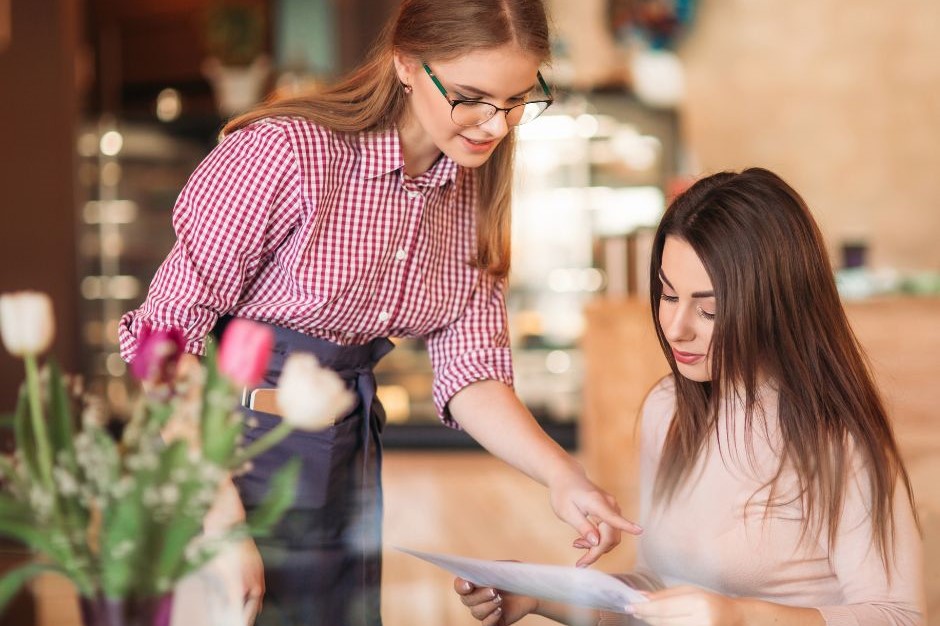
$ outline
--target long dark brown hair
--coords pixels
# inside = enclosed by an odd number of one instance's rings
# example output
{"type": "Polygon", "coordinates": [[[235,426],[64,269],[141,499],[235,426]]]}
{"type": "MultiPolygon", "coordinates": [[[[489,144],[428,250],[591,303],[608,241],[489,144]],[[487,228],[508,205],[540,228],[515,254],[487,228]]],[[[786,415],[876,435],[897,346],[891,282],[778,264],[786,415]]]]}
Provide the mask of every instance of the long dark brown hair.
{"type": "Polygon", "coordinates": [[[752,168],[739,173],[724,172],[701,179],[672,202],[659,225],[653,244],[650,278],[653,318],[659,340],[674,375],[676,390],[676,415],[668,430],[655,484],[656,499],[668,501],[690,474],[700,454],[717,431],[719,406],[737,397],[744,402],[745,433],[751,433],[752,418],[759,409],[758,386],[769,379],[779,391],[778,419],[782,453],[776,472],[766,486],[771,488],[765,511],[784,502],[774,498],[776,484],[785,471],[795,471],[800,489],[804,537],[819,537],[825,531],[830,547],[834,545],[854,456],[868,482],[874,538],[886,564],[893,539],[893,497],[899,484],[914,507],[911,487],[882,402],[861,349],[842,308],[822,236],[803,199],[780,177],[766,169],[752,168]],[[711,348],[712,369],[710,382],[698,383],[681,376],[658,318],[662,287],[659,277],[666,237],[681,238],[695,250],[712,282],[717,302],[711,348]]]}
{"type": "MultiPolygon", "coordinates": [[[[276,116],[302,117],[336,131],[353,133],[387,128],[400,121],[405,109],[405,96],[394,67],[392,54],[396,51],[427,62],[451,60],[469,52],[513,44],[543,62],[550,58],[549,30],[542,0],[403,0],[394,19],[390,21],[367,60],[339,82],[311,93],[269,102],[230,121],[222,132],[229,133],[261,119],[276,116]]],[[[506,276],[510,266],[510,211],[515,141],[515,130],[511,130],[476,173],[478,206],[476,266],[499,276],[506,276]]]]}

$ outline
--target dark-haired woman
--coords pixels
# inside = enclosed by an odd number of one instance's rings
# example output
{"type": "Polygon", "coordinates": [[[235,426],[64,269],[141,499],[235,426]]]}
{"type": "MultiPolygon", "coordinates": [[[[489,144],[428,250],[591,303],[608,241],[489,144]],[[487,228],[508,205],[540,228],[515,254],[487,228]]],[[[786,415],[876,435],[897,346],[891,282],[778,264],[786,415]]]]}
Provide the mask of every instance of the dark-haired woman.
{"type": "MultiPolygon", "coordinates": [[[[550,56],[547,21],[541,0],[404,0],[370,59],[345,79],[316,93],[270,103],[229,122],[222,142],[197,169],[178,198],[173,218],[178,240],[155,276],[144,304],[120,321],[122,356],[133,359],[141,326],[184,328],[190,353],[203,353],[205,337],[235,316],[273,325],[278,340],[265,388],[273,387],[287,352],[308,350],[343,376],[362,399],[353,413],[324,434],[298,434],[256,460],[253,470],[237,480],[241,503],[249,508],[259,503],[272,472],[290,456],[300,455],[304,467],[295,507],[280,525],[277,536],[261,543],[265,577],[251,545],[246,547],[244,577],[249,599],[267,590],[263,624],[378,624],[381,537],[381,431],[385,415],[375,397],[374,364],[391,349],[390,336],[425,337],[435,372],[434,397],[442,421],[463,428],[485,448],[548,487],[553,508],[590,546],[580,560],[590,563],[619,542],[620,530],[639,531],[619,514],[615,501],[587,479],[581,467],[545,434],[514,393],[504,297],[508,268],[514,127],[540,116],[553,98],[538,69],[550,56]]],[[[279,421],[269,389],[245,390],[246,412],[254,418],[246,432],[248,440],[279,421]]]]}
{"type": "Polygon", "coordinates": [[[673,374],[655,386],[643,406],[641,445],[641,521],[648,532],[640,542],[636,582],[650,590],[648,602],[631,605],[633,617],[584,611],[469,585],[458,578],[454,587],[484,626],[510,624],[531,611],[571,624],[649,624],[658,626],[913,625],[924,622],[921,544],[909,482],[882,403],[841,306],[820,233],[801,197],[774,173],[756,168],[737,173],[721,173],[700,180],[671,204],[658,227],[652,254],[651,291],[654,326],[673,374]]]}

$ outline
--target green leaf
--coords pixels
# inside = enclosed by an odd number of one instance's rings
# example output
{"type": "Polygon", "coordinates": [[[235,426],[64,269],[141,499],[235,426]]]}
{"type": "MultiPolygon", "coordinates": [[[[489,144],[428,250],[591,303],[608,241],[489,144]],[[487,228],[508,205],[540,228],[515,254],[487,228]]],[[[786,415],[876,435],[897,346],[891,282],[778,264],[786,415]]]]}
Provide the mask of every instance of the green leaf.
{"type": "Polygon", "coordinates": [[[152,570],[163,533],[148,507],[144,503],[144,494],[152,490],[158,490],[165,480],[167,457],[186,457],[185,442],[177,442],[160,451],[160,461],[155,469],[138,469],[133,472],[134,488],[119,501],[113,501],[106,507],[102,527],[100,559],[101,565],[101,587],[108,597],[125,597],[132,592],[139,592],[150,584],[152,570]]]}
{"type": "Polygon", "coordinates": [[[33,481],[41,483],[39,463],[36,454],[36,443],[31,422],[28,395],[25,384],[20,390],[14,417],[14,435],[17,448],[20,452],[24,463],[33,481]]]}
{"type": "Polygon", "coordinates": [[[0,535],[13,539],[28,546],[31,550],[48,555],[54,560],[61,555],[61,551],[52,541],[49,533],[41,527],[37,526],[31,518],[19,519],[12,517],[0,517],[0,535]]]}
{"type": "Polygon", "coordinates": [[[250,534],[254,537],[266,536],[294,502],[302,462],[296,457],[291,459],[280,468],[271,479],[268,492],[260,505],[249,514],[247,521],[250,534]]]}
{"type": "MultiPolygon", "coordinates": [[[[49,383],[49,412],[50,418],[49,427],[49,436],[53,451],[54,462],[78,480],[79,475],[74,444],[76,433],[76,425],[71,396],[60,367],[53,357],[49,357],[48,364],[50,374],[49,383]]],[[[67,520],[70,528],[87,528],[89,516],[78,495],[68,496],[57,493],[57,499],[60,510],[67,520]]]]}
{"type": "Polygon", "coordinates": [[[5,479],[10,482],[16,483],[16,475],[15,466],[12,460],[12,457],[5,455],[0,455],[0,482],[5,479]]]}
{"type": "Polygon", "coordinates": [[[110,597],[121,597],[126,596],[140,574],[139,569],[141,562],[141,545],[146,536],[145,530],[147,517],[142,502],[142,489],[138,486],[122,500],[112,502],[106,510],[101,531],[101,547],[99,556],[101,569],[101,588],[110,597]]]}
{"type": "Polygon", "coordinates": [[[60,368],[54,359],[50,357],[48,364],[50,375],[49,385],[50,397],[50,430],[49,435],[56,461],[58,461],[58,451],[65,451],[68,461],[68,468],[74,471],[74,448],[73,441],[75,433],[74,419],[72,410],[71,399],[60,368]]]}
{"type": "Polygon", "coordinates": [[[235,457],[239,442],[244,430],[244,424],[240,415],[233,416],[229,410],[216,412],[208,411],[205,419],[213,421],[211,438],[203,440],[203,453],[206,459],[214,463],[225,466],[235,457]]]}
{"type": "Polygon", "coordinates": [[[197,469],[189,458],[188,445],[182,441],[177,441],[166,449],[161,458],[161,469],[155,485],[177,484],[180,492],[177,505],[168,522],[161,528],[151,527],[150,533],[156,541],[149,547],[152,558],[148,588],[151,593],[159,593],[165,591],[159,587],[161,581],[176,581],[185,561],[185,550],[191,539],[201,531],[204,511],[196,510],[193,501],[193,495],[203,487],[204,478],[197,474],[197,469]],[[181,484],[173,482],[172,477],[178,470],[182,470],[190,477],[181,484]]]}
{"type": "Polygon", "coordinates": [[[53,564],[32,562],[9,571],[0,578],[0,615],[2,615],[7,606],[24,584],[34,577],[46,571],[56,571],[62,573],[60,568],[53,564]]]}
{"type": "Polygon", "coordinates": [[[243,424],[239,415],[233,420],[233,413],[236,409],[237,404],[235,391],[230,380],[218,371],[216,343],[212,340],[207,342],[206,355],[206,379],[203,391],[202,401],[203,413],[201,417],[201,438],[204,456],[210,461],[226,467],[237,447],[237,443],[243,429],[243,424]]]}

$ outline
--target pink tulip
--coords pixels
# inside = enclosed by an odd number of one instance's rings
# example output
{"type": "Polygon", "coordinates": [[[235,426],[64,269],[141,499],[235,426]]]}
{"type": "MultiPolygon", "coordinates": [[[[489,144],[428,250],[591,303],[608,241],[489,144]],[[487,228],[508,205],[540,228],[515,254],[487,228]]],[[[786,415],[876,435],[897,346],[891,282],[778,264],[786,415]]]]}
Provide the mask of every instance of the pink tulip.
{"type": "Polygon", "coordinates": [[[175,375],[177,363],[184,352],[185,344],[185,336],[179,328],[155,329],[145,324],[141,329],[137,336],[138,346],[136,354],[130,365],[132,374],[139,380],[159,385],[172,383],[175,375]]]}
{"type": "Polygon", "coordinates": [[[274,335],[270,328],[262,324],[243,319],[234,319],[225,329],[218,355],[218,367],[220,372],[238,386],[255,387],[262,380],[267,368],[274,342],[274,335]]]}

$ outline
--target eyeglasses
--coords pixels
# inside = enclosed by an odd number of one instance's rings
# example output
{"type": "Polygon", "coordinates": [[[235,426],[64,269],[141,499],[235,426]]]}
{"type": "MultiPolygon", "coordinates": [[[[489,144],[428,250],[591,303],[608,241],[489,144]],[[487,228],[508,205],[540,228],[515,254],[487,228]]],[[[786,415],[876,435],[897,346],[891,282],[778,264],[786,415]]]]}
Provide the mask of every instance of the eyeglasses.
{"type": "Polygon", "coordinates": [[[426,62],[423,68],[445,98],[451,105],[451,118],[454,123],[460,126],[467,127],[478,126],[488,121],[501,111],[505,113],[507,125],[515,126],[527,123],[539,117],[553,102],[550,90],[539,71],[536,76],[547,99],[525,102],[506,108],[498,107],[490,103],[478,100],[452,99],[426,62]]]}

